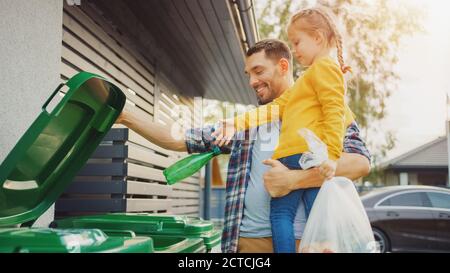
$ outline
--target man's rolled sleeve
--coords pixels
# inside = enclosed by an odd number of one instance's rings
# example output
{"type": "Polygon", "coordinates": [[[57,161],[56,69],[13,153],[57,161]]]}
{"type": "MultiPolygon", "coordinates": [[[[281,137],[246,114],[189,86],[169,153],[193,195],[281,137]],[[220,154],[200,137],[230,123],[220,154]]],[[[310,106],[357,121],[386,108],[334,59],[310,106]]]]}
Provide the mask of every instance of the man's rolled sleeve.
{"type": "Polygon", "coordinates": [[[186,131],[185,136],[185,140],[188,153],[200,153],[207,152],[212,150],[212,137],[211,135],[213,131],[213,126],[207,126],[203,128],[191,128],[186,131]]]}
{"type": "MultiPolygon", "coordinates": [[[[189,154],[196,153],[202,153],[212,151],[215,146],[218,146],[213,144],[214,140],[211,135],[214,131],[214,127],[210,125],[202,128],[193,128],[186,130],[185,135],[185,139],[187,150],[189,154]]],[[[231,146],[233,142],[231,142],[228,146],[224,146],[220,147],[222,154],[229,154],[231,151],[231,146]]]]}

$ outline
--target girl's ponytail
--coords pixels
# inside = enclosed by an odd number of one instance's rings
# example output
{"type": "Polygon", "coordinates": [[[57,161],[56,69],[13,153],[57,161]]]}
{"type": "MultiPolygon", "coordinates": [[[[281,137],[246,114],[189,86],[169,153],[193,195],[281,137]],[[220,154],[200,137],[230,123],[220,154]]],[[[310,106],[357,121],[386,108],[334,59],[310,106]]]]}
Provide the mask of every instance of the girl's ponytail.
{"type": "Polygon", "coordinates": [[[327,22],[334,36],[335,44],[336,42],[337,54],[338,62],[339,62],[341,70],[344,74],[349,71],[352,72],[352,70],[350,66],[345,65],[343,58],[343,54],[342,37],[339,32],[334,22],[330,16],[326,11],[323,11],[319,8],[314,8],[313,10],[315,11],[323,17],[327,22]]]}

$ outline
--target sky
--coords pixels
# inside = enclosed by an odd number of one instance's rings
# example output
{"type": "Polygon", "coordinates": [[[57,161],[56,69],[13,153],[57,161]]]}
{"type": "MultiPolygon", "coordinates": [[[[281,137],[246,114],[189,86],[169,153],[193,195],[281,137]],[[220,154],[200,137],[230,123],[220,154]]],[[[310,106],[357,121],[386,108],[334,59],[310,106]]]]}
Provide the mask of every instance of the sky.
{"type": "Polygon", "coordinates": [[[440,136],[444,136],[446,132],[445,125],[447,114],[446,94],[450,92],[450,1],[442,0],[410,0],[415,4],[422,7],[426,16],[423,25],[426,33],[420,33],[404,39],[399,54],[399,61],[395,69],[400,76],[398,87],[387,101],[387,116],[382,123],[382,128],[394,130],[397,140],[395,148],[388,152],[387,159],[392,158],[433,140],[440,136]]]}

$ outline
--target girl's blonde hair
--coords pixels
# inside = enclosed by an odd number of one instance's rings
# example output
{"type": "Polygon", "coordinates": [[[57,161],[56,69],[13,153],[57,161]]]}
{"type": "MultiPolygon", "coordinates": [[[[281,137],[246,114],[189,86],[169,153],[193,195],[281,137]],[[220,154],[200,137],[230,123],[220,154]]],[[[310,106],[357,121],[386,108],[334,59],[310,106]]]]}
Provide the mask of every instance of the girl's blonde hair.
{"type": "Polygon", "coordinates": [[[335,45],[337,49],[337,55],[341,70],[344,73],[351,71],[351,67],[345,65],[343,58],[343,54],[342,37],[333,19],[327,10],[321,7],[312,8],[304,9],[298,12],[291,17],[288,29],[295,25],[297,28],[305,31],[312,34],[320,31],[324,34],[328,46],[332,46],[335,45]],[[302,24],[298,24],[300,19],[302,20],[302,24]]]}

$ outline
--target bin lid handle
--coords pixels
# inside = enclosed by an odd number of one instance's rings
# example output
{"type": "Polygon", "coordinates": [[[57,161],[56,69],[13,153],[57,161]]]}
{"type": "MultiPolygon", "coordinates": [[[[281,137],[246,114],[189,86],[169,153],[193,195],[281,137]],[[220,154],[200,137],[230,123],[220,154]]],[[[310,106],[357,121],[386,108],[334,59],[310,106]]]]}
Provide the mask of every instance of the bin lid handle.
{"type": "Polygon", "coordinates": [[[36,181],[34,180],[24,181],[20,181],[6,180],[3,185],[3,188],[11,190],[28,190],[38,188],[38,185],[36,181]]]}

